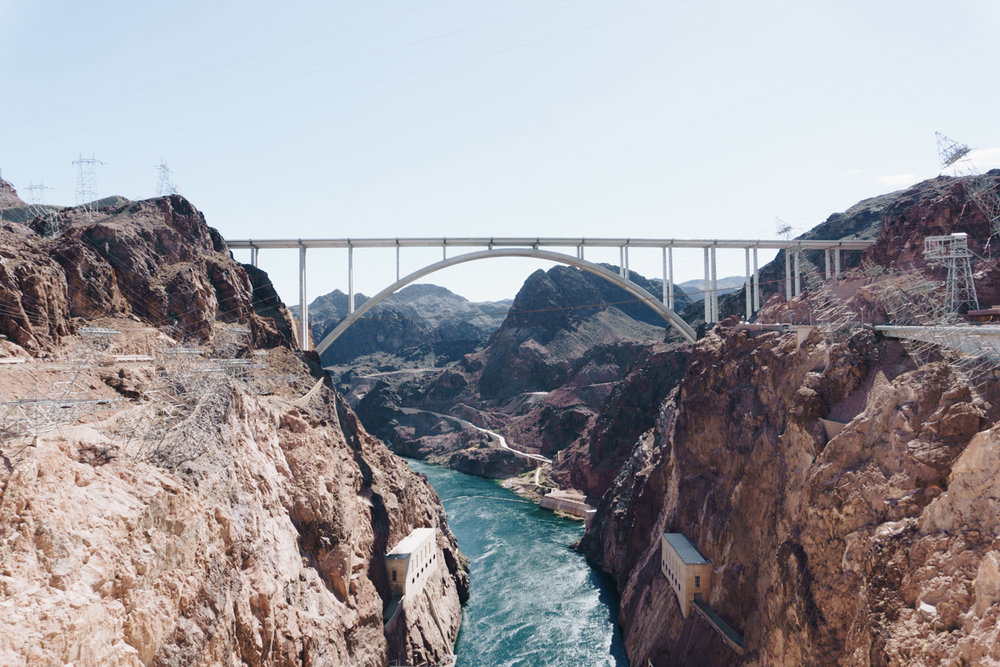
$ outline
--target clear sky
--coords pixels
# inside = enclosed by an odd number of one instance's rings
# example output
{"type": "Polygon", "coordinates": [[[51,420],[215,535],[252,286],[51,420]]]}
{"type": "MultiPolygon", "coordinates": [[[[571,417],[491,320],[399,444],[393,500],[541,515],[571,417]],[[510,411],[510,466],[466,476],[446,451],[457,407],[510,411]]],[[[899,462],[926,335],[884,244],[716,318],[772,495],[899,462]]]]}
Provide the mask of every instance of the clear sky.
{"type": "MultiPolygon", "coordinates": [[[[360,2],[178,0],[173,2],[0,0],[0,171],[27,198],[28,183],[45,183],[45,203],[75,204],[77,155],[96,156],[98,193],[140,199],[155,195],[157,163],[166,159],[179,190],[227,237],[564,236],[774,238],[777,216],[800,232],[861,200],[938,174],[935,129],[980,149],[978,166],[999,166],[1000,3],[990,0],[860,1],[746,0],[371,0],[360,2]]],[[[511,297],[535,262],[493,259],[447,270],[433,280],[475,300],[511,297]]],[[[309,271],[310,298],[346,285],[346,252],[311,251],[309,271]]],[[[393,251],[356,251],[356,289],[372,295],[394,279],[393,251]]],[[[260,258],[288,304],[298,302],[295,251],[267,251],[260,258]]],[[[695,251],[676,255],[676,279],[700,278],[702,257],[695,251]]],[[[652,277],[660,275],[659,252],[632,254],[631,268],[652,277]]],[[[437,251],[403,253],[404,274],[440,257],[437,251]]],[[[742,273],[742,251],[720,256],[722,275],[742,273]]],[[[614,252],[587,258],[618,263],[614,252]]]]}

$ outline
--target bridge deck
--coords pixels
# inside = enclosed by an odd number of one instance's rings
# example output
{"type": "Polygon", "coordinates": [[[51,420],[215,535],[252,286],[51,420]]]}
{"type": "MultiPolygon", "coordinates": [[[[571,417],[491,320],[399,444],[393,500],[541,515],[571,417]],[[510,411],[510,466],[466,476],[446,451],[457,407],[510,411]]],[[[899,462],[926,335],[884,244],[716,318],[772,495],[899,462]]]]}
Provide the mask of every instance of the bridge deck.
{"type": "Polygon", "coordinates": [[[413,237],[409,238],[351,238],[329,239],[226,239],[227,246],[234,249],[319,248],[349,248],[434,247],[450,246],[459,247],[569,247],[696,248],[743,249],[743,248],[820,250],[824,249],[863,250],[873,244],[874,240],[793,240],[777,239],[765,240],[743,239],[692,239],[545,237],[413,237]]]}

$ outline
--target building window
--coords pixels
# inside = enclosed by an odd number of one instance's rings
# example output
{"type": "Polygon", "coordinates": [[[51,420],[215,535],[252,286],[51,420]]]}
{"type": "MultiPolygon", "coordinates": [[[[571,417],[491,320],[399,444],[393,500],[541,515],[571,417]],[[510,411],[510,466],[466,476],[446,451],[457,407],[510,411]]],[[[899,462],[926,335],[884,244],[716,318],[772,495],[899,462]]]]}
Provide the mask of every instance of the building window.
{"type": "Polygon", "coordinates": [[[397,581],[397,572],[396,570],[392,570],[392,581],[395,582],[397,581]]]}
{"type": "Polygon", "coordinates": [[[700,588],[700,576],[696,575],[695,578],[695,586],[696,588],[700,588]]]}

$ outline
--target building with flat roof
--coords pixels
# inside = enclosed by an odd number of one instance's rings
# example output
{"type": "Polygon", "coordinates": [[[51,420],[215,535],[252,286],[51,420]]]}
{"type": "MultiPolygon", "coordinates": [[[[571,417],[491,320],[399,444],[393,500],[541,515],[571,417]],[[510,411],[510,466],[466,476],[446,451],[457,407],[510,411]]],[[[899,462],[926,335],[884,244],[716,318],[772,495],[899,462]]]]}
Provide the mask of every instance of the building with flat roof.
{"type": "Polygon", "coordinates": [[[386,569],[392,595],[402,597],[408,593],[414,594],[419,592],[436,565],[438,560],[436,537],[437,528],[416,528],[393,548],[385,557],[386,569]]]}
{"type": "Polygon", "coordinates": [[[693,600],[707,600],[711,587],[712,563],[702,556],[691,542],[682,533],[663,533],[661,543],[661,571],[670,583],[677,596],[684,619],[690,613],[693,600]]]}

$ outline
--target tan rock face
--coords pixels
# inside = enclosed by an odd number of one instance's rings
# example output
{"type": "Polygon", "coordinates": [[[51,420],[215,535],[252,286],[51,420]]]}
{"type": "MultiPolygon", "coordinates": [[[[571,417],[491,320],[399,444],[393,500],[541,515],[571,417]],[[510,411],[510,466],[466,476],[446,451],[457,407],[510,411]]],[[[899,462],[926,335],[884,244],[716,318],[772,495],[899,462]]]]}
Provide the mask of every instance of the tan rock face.
{"type": "MultiPolygon", "coordinates": [[[[4,664],[243,664],[386,665],[391,658],[409,662],[442,661],[450,652],[460,624],[460,595],[467,596],[467,577],[434,490],[363,430],[345,404],[330,392],[320,392],[310,404],[297,406],[232,390],[217,398],[222,407],[216,428],[193,457],[173,460],[165,468],[144,463],[119,440],[108,439],[117,415],[88,426],[69,427],[40,437],[34,445],[14,450],[5,442],[0,507],[0,661],[4,664]],[[417,526],[438,526],[442,566],[428,585],[437,618],[433,621],[428,604],[413,604],[401,629],[387,639],[382,626],[383,599],[389,599],[382,555],[417,526]]],[[[177,432],[162,445],[176,449],[186,436],[177,432]]]]}
{"type": "Polygon", "coordinates": [[[713,664],[842,664],[846,665],[981,664],[999,660],[997,570],[1000,464],[995,411],[944,365],[901,366],[892,343],[879,343],[863,331],[845,344],[832,344],[816,334],[797,346],[794,334],[752,333],[724,324],[695,346],[688,374],[663,405],[656,427],[642,438],[600,508],[583,547],[618,580],[626,646],[633,664],[676,665],[695,658],[713,664]],[[682,531],[715,566],[710,606],[746,637],[747,655],[739,659],[700,618],[682,619],[677,601],[659,571],[659,535],[682,531]],[[833,415],[847,424],[839,434],[829,440],[819,420],[833,415]]]}

